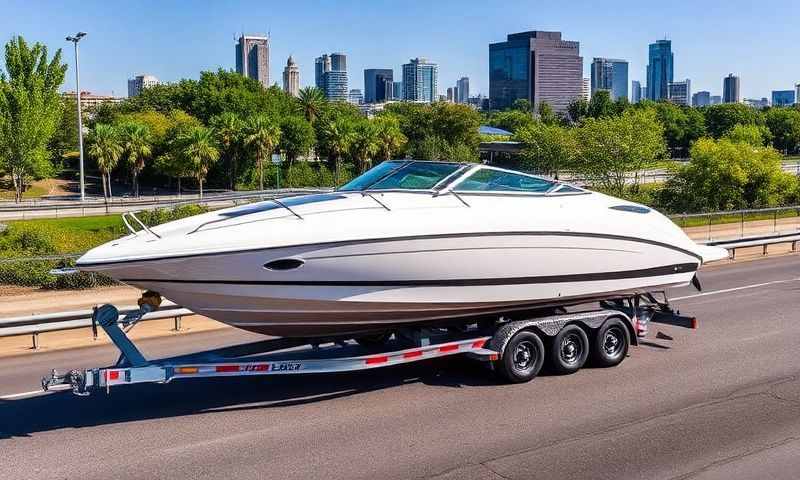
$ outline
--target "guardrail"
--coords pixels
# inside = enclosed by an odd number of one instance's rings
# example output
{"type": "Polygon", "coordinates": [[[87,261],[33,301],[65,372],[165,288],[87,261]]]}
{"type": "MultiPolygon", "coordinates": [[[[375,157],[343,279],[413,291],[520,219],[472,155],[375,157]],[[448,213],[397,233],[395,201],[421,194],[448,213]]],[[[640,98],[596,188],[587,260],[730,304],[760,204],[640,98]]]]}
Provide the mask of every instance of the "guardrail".
{"type": "MultiPolygon", "coordinates": [[[[71,311],[5,318],[0,318],[0,338],[12,336],[32,335],[32,350],[40,347],[38,336],[41,332],[62,331],[92,327],[92,317],[94,310],[85,310],[71,311]]],[[[179,331],[181,327],[181,319],[186,316],[196,315],[192,311],[170,302],[164,302],[158,310],[144,315],[140,321],[149,321],[170,318],[174,319],[174,331],[179,331]]],[[[128,313],[138,310],[137,306],[119,308],[120,320],[128,313]]]]}
{"type": "Polygon", "coordinates": [[[736,249],[759,246],[763,246],[762,255],[767,255],[768,251],[768,246],[771,245],[786,243],[791,243],[791,251],[797,251],[797,242],[800,241],[800,233],[791,233],[778,235],[746,237],[738,239],[706,242],[707,245],[712,245],[726,248],[729,252],[730,258],[734,261],[736,253],[736,249]]]}
{"type": "Polygon", "coordinates": [[[681,228],[688,229],[706,228],[706,241],[712,241],[721,235],[729,237],[736,235],[741,239],[750,236],[764,236],[770,234],[778,234],[780,229],[787,227],[800,231],[800,206],[793,206],[777,207],[758,209],[747,209],[716,212],[685,214],[673,214],[668,217],[681,228]],[[730,232],[731,226],[739,224],[736,232],[730,232]],[[720,227],[724,231],[719,231],[720,227]]]}

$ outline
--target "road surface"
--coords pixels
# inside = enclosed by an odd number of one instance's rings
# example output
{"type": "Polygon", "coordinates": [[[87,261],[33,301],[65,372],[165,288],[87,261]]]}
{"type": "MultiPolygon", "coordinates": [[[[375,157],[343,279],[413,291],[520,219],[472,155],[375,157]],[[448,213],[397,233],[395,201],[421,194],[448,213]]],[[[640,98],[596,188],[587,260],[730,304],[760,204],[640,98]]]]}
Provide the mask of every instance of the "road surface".
{"type": "MultiPolygon", "coordinates": [[[[471,360],[456,358],[365,372],[327,376],[200,380],[124,387],[82,398],[63,392],[30,397],[10,395],[36,390],[38,378],[52,367],[100,366],[116,359],[112,348],[101,347],[8,358],[0,361],[0,478],[74,478],[89,479],[160,478],[393,479],[397,478],[484,479],[561,478],[579,479],[676,478],[681,479],[798,478],[800,467],[800,256],[787,256],[706,269],[701,276],[705,294],[682,288],[671,292],[683,313],[696,315],[701,323],[698,331],[651,325],[651,338],[616,369],[584,369],[572,376],[543,376],[523,386],[497,384],[471,360]]],[[[147,354],[159,355],[251,339],[251,335],[228,329],[142,342],[147,354]]]]}

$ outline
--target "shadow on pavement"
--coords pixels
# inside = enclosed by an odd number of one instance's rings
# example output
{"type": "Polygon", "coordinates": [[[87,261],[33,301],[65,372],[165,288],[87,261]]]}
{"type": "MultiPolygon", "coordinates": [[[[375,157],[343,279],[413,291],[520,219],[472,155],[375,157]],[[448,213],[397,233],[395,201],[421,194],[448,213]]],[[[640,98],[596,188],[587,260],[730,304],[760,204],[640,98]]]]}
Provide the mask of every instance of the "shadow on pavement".
{"type": "Polygon", "coordinates": [[[443,387],[486,386],[499,384],[487,367],[478,362],[458,357],[358,372],[321,375],[309,375],[181,380],[164,385],[152,384],[135,385],[112,388],[109,396],[99,390],[86,397],[75,396],[69,390],[16,400],[0,400],[0,439],[28,436],[35,433],[67,428],[81,428],[158,418],[175,417],[218,411],[233,411],[287,407],[349,396],[414,383],[443,387]]]}

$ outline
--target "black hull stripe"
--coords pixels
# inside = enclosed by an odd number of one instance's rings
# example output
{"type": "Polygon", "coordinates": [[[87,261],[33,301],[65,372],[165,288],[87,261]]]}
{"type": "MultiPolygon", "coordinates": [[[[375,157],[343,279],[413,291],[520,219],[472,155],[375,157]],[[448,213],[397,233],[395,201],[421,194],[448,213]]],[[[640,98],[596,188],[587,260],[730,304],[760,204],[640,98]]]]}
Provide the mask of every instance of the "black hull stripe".
{"type": "Polygon", "coordinates": [[[433,286],[437,287],[458,286],[489,286],[578,282],[612,280],[651,277],[669,275],[697,271],[698,263],[684,263],[651,268],[634,270],[577,274],[519,277],[479,279],[402,280],[358,281],[285,281],[205,280],[131,278],[119,279],[125,283],[154,283],[209,284],[245,285],[304,286],[333,286],[356,287],[382,286],[389,287],[410,287],[433,286]]]}
{"type": "Polygon", "coordinates": [[[304,247],[359,245],[363,244],[434,239],[504,236],[556,236],[596,238],[627,241],[658,246],[680,252],[702,261],[702,257],[696,253],[667,243],[641,238],[619,235],[599,233],[554,231],[536,231],[530,232],[514,231],[512,232],[485,232],[421,235],[353,240],[322,242],[269,247],[263,247],[248,249],[167,256],[161,257],[114,261],[90,263],[78,263],[77,268],[85,268],[134,263],[224,255],[304,247]]]}

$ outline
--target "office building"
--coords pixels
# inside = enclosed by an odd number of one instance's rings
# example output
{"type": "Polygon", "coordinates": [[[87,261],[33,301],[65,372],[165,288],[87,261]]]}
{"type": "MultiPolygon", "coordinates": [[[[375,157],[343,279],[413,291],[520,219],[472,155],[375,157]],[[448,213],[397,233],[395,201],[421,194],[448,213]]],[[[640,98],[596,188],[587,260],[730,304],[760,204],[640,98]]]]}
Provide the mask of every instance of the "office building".
{"type": "Polygon", "coordinates": [[[402,66],[403,78],[403,99],[408,101],[425,102],[435,102],[438,98],[437,90],[438,86],[438,65],[423,58],[410,59],[412,60],[402,66]]]}
{"type": "Polygon", "coordinates": [[[255,36],[241,35],[235,48],[236,56],[236,71],[241,74],[258,81],[266,88],[269,87],[270,80],[269,75],[269,38],[265,36],[255,36]]]}
{"type": "Polygon", "coordinates": [[[404,94],[403,85],[402,81],[396,81],[394,82],[393,83],[393,99],[396,100],[401,100],[404,98],[404,94]]]}
{"type": "Polygon", "coordinates": [[[360,105],[364,103],[364,97],[360,89],[351,89],[348,94],[348,102],[356,105],[360,105]]]}
{"type": "Polygon", "coordinates": [[[717,105],[722,103],[722,97],[718,95],[712,95],[710,104],[713,105],[717,105]]]}
{"type": "Polygon", "coordinates": [[[668,83],[668,100],[673,103],[679,105],[689,106],[691,98],[691,87],[690,78],[683,81],[673,82],[668,83]]]}
{"type": "Polygon", "coordinates": [[[800,104],[800,83],[797,83],[795,87],[795,100],[797,104],[800,104]]]}
{"type": "Polygon", "coordinates": [[[300,73],[299,68],[291,55],[290,55],[287,61],[287,64],[283,72],[283,88],[285,92],[295,97],[299,96],[300,82],[300,73]]]}
{"type": "Polygon", "coordinates": [[[364,103],[382,103],[392,99],[393,69],[364,69],[364,103]]]}
{"type": "Polygon", "coordinates": [[[796,99],[795,94],[795,90],[783,90],[779,91],[772,91],[771,97],[772,101],[772,106],[776,107],[785,106],[789,106],[794,104],[796,99]]]}
{"type": "Polygon", "coordinates": [[[138,95],[146,88],[157,85],[161,82],[155,76],[144,74],[146,75],[138,75],[128,80],[128,97],[134,97],[138,95]]]}
{"type": "Polygon", "coordinates": [[[624,60],[597,57],[593,59],[590,70],[591,78],[591,95],[600,90],[608,91],[612,100],[616,100],[620,98],[628,99],[628,62],[624,60]]]}
{"type": "Polygon", "coordinates": [[[462,77],[456,82],[457,94],[457,98],[454,100],[458,103],[464,104],[468,103],[469,95],[469,77],[462,77]]]}
{"type": "Polygon", "coordinates": [[[648,92],[648,88],[646,85],[641,87],[642,89],[642,100],[649,99],[648,92]]]}
{"type": "MultiPolygon", "coordinates": [[[[104,103],[118,103],[123,102],[124,98],[111,95],[101,95],[93,94],[88,91],[81,91],[80,103],[82,109],[88,111],[104,103]]],[[[65,92],[61,95],[71,104],[75,104],[77,95],[75,91],[65,92]]]]}
{"type": "Polygon", "coordinates": [[[640,81],[631,81],[631,103],[639,103],[642,99],[642,89],[640,81]]]}
{"type": "Polygon", "coordinates": [[[649,63],[647,67],[647,98],[655,101],[668,98],[668,86],[674,80],[673,75],[673,68],[674,58],[671,48],[671,40],[661,40],[649,45],[649,63]]]}
{"type": "Polygon", "coordinates": [[[455,93],[456,87],[448,87],[446,92],[446,98],[448,102],[453,103],[457,100],[456,99],[455,93]]]}
{"type": "Polygon", "coordinates": [[[591,83],[590,78],[582,78],[581,87],[581,94],[580,98],[586,101],[586,102],[590,101],[591,95],[591,83]]]}
{"type": "Polygon", "coordinates": [[[491,106],[495,109],[509,108],[518,99],[527,99],[536,107],[542,102],[548,103],[556,112],[565,112],[570,102],[582,96],[583,62],[579,49],[579,42],[562,40],[561,32],[529,31],[519,33],[509,34],[505,42],[493,43],[489,45],[489,85],[491,106]]]}
{"type": "Polygon", "coordinates": [[[723,97],[722,99],[724,103],[738,103],[741,101],[740,92],[740,81],[739,77],[734,75],[732,73],[723,79],[723,97]]]}
{"type": "Polygon", "coordinates": [[[315,85],[322,90],[327,99],[334,101],[348,101],[349,97],[348,86],[348,77],[346,69],[346,55],[339,53],[332,53],[331,55],[325,54],[315,59],[315,85]]]}
{"type": "Polygon", "coordinates": [[[692,95],[692,107],[702,107],[706,106],[711,105],[711,96],[710,92],[706,91],[701,91],[692,95]]]}
{"type": "Polygon", "coordinates": [[[760,98],[762,99],[758,99],[746,98],[744,99],[743,103],[751,107],[758,109],[769,107],[769,100],[765,97],[760,98]]]}

